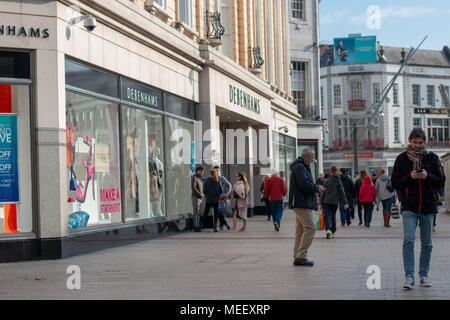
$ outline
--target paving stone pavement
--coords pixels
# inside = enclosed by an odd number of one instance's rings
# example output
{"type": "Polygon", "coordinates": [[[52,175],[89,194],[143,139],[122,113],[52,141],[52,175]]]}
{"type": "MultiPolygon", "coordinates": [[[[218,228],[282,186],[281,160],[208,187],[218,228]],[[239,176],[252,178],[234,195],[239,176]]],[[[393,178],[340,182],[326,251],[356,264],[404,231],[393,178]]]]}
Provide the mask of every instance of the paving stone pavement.
{"type": "MultiPolygon", "coordinates": [[[[337,239],[326,240],[324,231],[317,231],[308,257],[316,263],[313,268],[293,266],[292,258],[295,217],[292,211],[288,210],[284,213],[280,232],[274,232],[272,223],[262,216],[250,217],[247,232],[213,232],[207,229],[200,233],[184,232],[172,236],[139,242],[60,260],[11,263],[0,264],[0,299],[124,299],[129,300],[152,299],[185,300],[210,299],[240,300],[247,299],[265,300],[280,299],[294,300],[299,299],[389,300],[396,299],[450,299],[450,215],[441,212],[437,218],[438,229],[433,235],[433,248],[430,277],[433,283],[433,288],[417,287],[410,291],[403,291],[402,240],[402,219],[391,220],[392,228],[384,228],[380,211],[375,211],[371,227],[358,226],[356,217],[351,226],[341,227],[338,219],[337,239]],[[66,285],[69,275],[65,272],[69,265],[78,265],[81,270],[81,290],[69,290],[66,285]],[[381,275],[381,289],[367,289],[367,280],[372,275],[367,273],[367,268],[372,265],[380,266],[381,275]],[[36,276],[46,277],[44,281],[35,281],[36,276]]],[[[418,272],[418,263],[420,248],[419,235],[417,231],[416,244],[416,275],[418,272]]]]}

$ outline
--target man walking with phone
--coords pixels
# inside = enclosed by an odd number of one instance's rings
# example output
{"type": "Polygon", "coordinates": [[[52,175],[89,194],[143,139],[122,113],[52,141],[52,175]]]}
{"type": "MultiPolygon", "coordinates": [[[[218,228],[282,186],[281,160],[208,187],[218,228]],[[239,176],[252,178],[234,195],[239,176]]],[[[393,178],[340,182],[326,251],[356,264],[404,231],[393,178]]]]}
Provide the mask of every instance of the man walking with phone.
{"type": "Polygon", "coordinates": [[[406,280],[403,286],[404,289],[410,289],[414,288],[414,250],[415,234],[418,222],[420,229],[421,249],[419,267],[420,285],[424,287],[431,287],[432,285],[428,277],[432,248],[432,230],[434,214],[437,213],[437,205],[438,189],[444,187],[445,181],[445,176],[438,156],[432,152],[427,150],[425,144],[426,139],[425,132],[420,128],[414,128],[409,135],[409,144],[405,151],[398,156],[395,162],[391,179],[392,185],[397,191],[401,199],[404,235],[403,246],[403,261],[406,280]]]}

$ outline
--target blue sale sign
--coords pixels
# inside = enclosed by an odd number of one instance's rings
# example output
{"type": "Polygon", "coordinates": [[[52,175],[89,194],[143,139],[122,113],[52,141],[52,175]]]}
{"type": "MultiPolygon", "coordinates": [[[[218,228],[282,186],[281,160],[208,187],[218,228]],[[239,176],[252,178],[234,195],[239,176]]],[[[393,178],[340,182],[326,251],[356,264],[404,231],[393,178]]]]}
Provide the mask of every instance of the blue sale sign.
{"type": "Polygon", "coordinates": [[[17,129],[17,115],[9,114],[0,114],[0,203],[18,203],[19,199],[18,152],[17,129]]]}
{"type": "Polygon", "coordinates": [[[196,169],[195,164],[195,142],[192,141],[191,144],[191,152],[190,156],[191,155],[190,159],[191,161],[190,168],[192,173],[195,174],[196,171],[194,170],[196,169]]]}

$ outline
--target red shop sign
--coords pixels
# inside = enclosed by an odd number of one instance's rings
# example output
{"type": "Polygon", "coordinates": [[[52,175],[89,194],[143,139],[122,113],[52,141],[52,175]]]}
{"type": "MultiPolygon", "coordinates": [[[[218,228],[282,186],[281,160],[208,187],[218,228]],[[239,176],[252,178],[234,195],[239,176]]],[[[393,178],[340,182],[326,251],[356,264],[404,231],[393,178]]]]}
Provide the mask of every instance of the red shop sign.
{"type": "MultiPolygon", "coordinates": [[[[363,153],[358,153],[358,158],[373,158],[373,153],[371,152],[367,152],[363,153]]],[[[352,153],[345,153],[343,154],[344,158],[344,159],[349,158],[354,158],[354,154],[352,153]]]]}

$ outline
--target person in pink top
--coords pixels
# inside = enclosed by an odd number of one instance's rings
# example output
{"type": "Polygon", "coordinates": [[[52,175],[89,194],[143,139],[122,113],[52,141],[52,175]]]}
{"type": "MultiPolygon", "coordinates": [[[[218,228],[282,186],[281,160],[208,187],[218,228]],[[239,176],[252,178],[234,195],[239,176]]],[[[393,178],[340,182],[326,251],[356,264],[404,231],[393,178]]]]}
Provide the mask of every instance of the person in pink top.
{"type": "Polygon", "coordinates": [[[276,170],[272,170],[272,177],[267,180],[265,186],[264,190],[264,194],[269,198],[271,207],[271,213],[273,218],[273,222],[275,231],[279,231],[281,220],[283,213],[283,199],[287,193],[287,187],[285,182],[283,178],[279,177],[276,170]]]}
{"type": "Polygon", "coordinates": [[[359,196],[360,203],[363,205],[364,211],[364,219],[365,225],[366,227],[370,227],[370,225],[372,217],[372,213],[374,206],[374,202],[376,198],[376,190],[372,183],[371,177],[367,176],[364,179],[363,185],[361,186],[359,196]]]}

